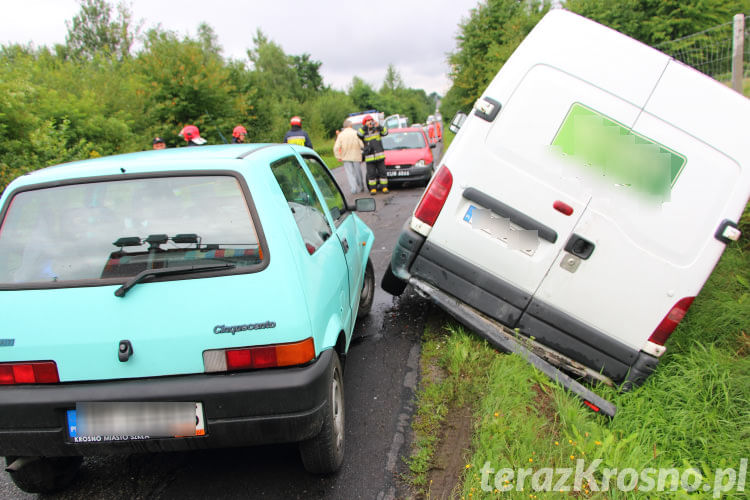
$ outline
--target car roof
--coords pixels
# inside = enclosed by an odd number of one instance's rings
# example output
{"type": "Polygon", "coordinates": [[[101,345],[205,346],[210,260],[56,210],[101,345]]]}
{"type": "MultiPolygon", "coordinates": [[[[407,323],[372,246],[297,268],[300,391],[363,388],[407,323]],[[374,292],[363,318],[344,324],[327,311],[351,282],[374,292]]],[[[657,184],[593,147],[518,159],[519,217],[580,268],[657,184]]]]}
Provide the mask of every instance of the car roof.
{"type": "Polygon", "coordinates": [[[274,148],[278,150],[278,155],[288,154],[291,148],[301,153],[309,152],[309,148],[285,144],[234,144],[230,145],[202,146],[171,148],[130,153],[77,161],[52,166],[33,171],[18,178],[13,182],[14,186],[33,184],[88,177],[93,177],[123,173],[142,173],[163,171],[221,169],[234,168],[231,164],[233,160],[242,160],[258,150],[274,148]]]}

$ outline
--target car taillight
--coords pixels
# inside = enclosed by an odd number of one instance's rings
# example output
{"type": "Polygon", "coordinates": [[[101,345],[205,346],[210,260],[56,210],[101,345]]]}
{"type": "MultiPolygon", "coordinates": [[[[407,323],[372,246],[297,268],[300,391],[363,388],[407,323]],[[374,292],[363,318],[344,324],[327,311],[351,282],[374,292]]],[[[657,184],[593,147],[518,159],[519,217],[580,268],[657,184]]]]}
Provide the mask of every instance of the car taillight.
{"type": "Polygon", "coordinates": [[[453,182],[452,175],[449,169],[444,165],[437,172],[428,187],[414,214],[416,218],[431,226],[434,224],[449,194],[453,182]]]}
{"type": "Polygon", "coordinates": [[[667,314],[651,335],[649,339],[650,342],[663,346],[676,327],[684,317],[692,303],[695,297],[685,297],[678,301],[667,314]]]}
{"type": "Polygon", "coordinates": [[[0,385],[31,384],[47,384],[59,382],[59,377],[55,361],[35,361],[33,362],[24,362],[0,363],[0,385]]]}
{"type": "Polygon", "coordinates": [[[300,342],[283,344],[212,350],[204,351],[204,368],[206,372],[213,372],[230,371],[301,365],[311,361],[315,356],[315,351],[313,339],[309,338],[300,342]]]}

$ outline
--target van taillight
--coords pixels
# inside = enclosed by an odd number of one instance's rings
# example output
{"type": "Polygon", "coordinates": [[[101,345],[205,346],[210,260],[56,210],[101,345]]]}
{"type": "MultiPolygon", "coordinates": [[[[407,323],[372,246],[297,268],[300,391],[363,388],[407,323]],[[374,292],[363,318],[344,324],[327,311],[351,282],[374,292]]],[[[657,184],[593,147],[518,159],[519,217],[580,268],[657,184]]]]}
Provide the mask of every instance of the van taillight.
{"type": "Polygon", "coordinates": [[[449,194],[453,182],[452,175],[448,168],[444,165],[437,172],[428,187],[414,214],[416,218],[431,226],[434,224],[449,194]]]}
{"type": "Polygon", "coordinates": [[[55,361],[36,361],[34,362],[24,362],[0,363],[0,385],[31,384],[46,384],[59,382],[59,377],[55,361]]]}
{"type": "Polygon", "coordinates": [[[684,317],[692,303],[695,297],[685,297],[678,301],[668,313],[654,331],[648,340],[651,342],[663,346],[676,327],[684,317]]]}
{"type": "Polygon", "coordinates": [[[315,351],[313,339],[309,338],[299,342],[284,344],[257,346],[239,348],[223,349],[204,351],[204,368],[206,372],[218,372],[301,365],[310,362],[315,356],[315,351]]]}

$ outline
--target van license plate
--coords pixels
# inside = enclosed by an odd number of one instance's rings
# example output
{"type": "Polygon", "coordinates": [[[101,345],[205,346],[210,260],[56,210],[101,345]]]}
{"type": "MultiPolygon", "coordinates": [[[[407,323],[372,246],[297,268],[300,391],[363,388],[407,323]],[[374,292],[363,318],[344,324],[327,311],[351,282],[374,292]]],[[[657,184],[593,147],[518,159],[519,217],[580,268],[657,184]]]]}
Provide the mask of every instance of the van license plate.
{"type": "Polygon", "coordinates": [[[69,442],[103,442],[120,441],[199,436],[206,435],[202,403],[196,402],[107,402],[105,403],[78,403],[75,409],[66,411],[69,442]]]}

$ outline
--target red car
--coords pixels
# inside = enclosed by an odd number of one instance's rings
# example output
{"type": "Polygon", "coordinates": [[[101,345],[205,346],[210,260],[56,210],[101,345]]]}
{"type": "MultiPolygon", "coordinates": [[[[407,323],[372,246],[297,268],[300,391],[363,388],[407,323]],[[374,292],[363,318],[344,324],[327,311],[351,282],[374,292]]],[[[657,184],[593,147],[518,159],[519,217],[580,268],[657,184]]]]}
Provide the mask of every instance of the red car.
{"type": "Polygon", "coordinates": [[[422,127],[409,127],[407,128],[397,128],[389,130],[387,135],[382,138],[382,142],[385,152],[385,162],[389,183],[418,182],[426,186],[434,172],[434,160],[431,148],[436,146],[429,143],[422,127]]]}

